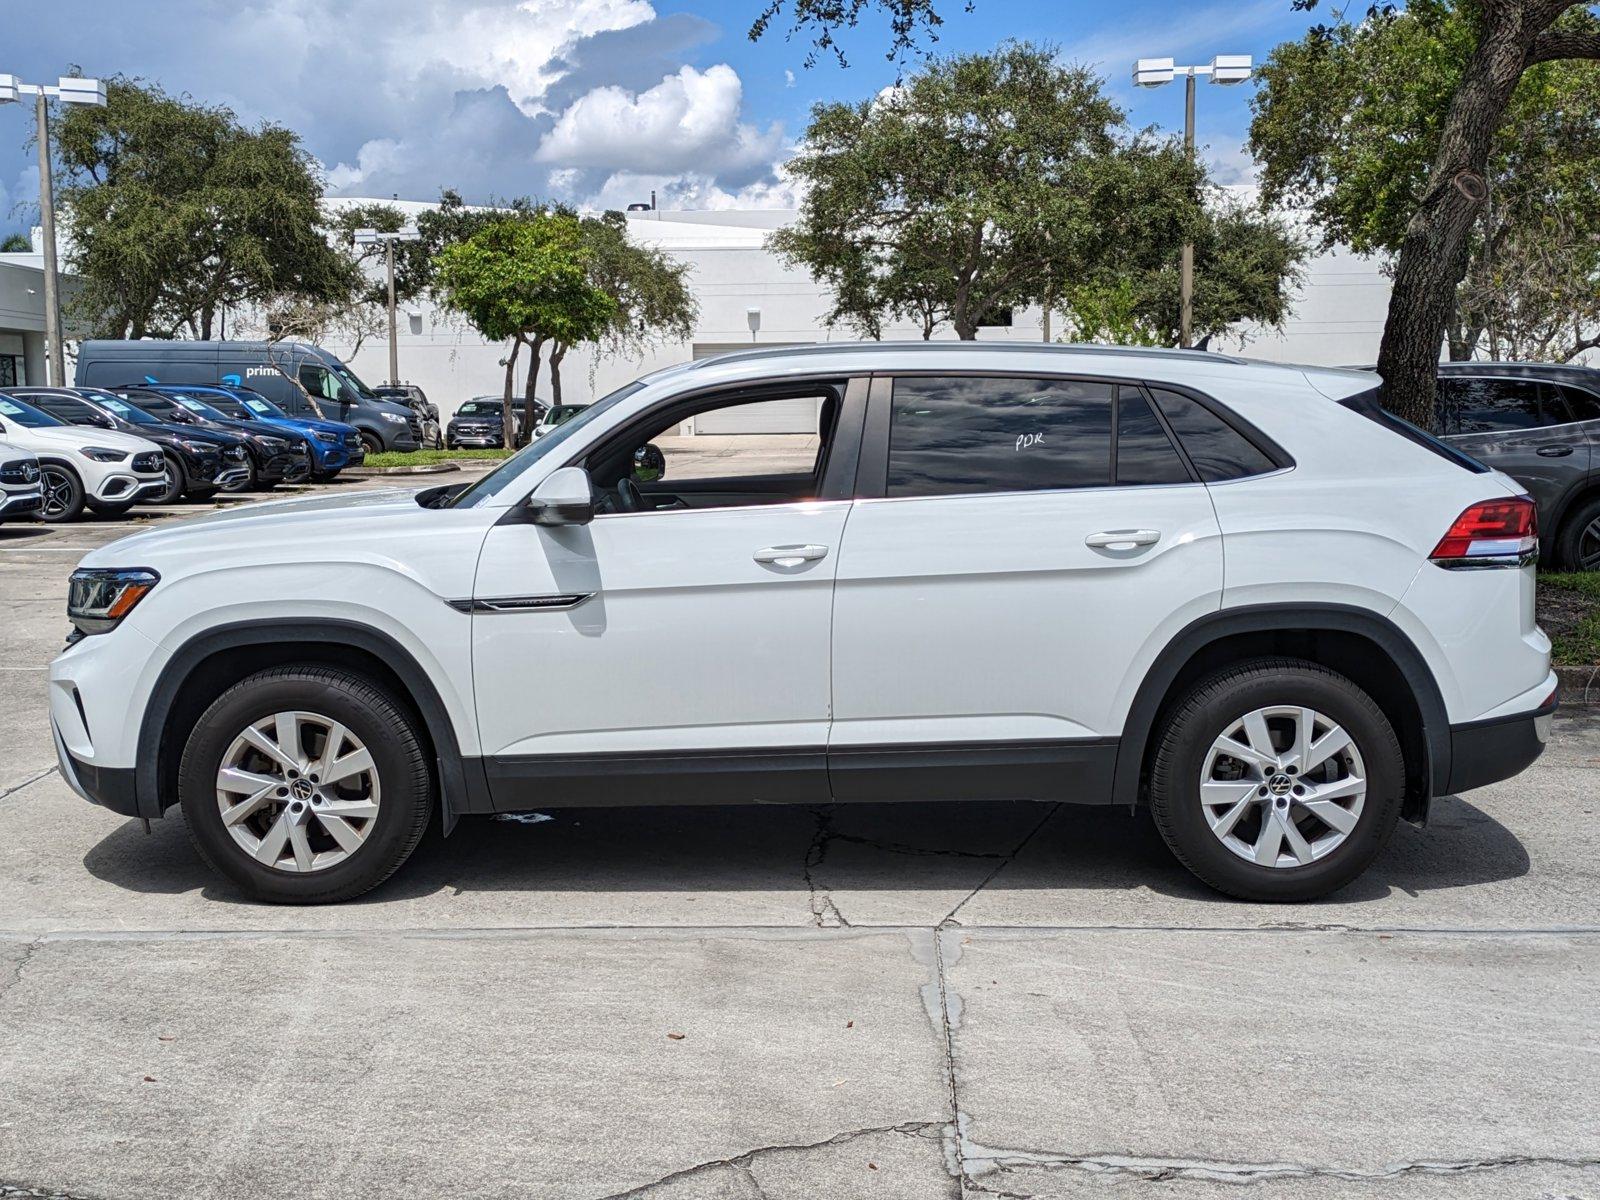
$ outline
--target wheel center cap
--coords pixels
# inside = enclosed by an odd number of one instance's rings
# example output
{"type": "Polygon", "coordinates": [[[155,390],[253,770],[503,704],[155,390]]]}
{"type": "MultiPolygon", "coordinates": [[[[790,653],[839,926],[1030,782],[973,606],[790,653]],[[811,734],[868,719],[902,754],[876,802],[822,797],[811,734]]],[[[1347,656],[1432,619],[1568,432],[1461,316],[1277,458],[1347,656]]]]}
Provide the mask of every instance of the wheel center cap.
{"type": "Polygon", "coordinates": [[[1293,785],[1292,777],[1280,772],[1275,774],[1268,779],[1266,785],[1270,794],[1275,797],[1287,796],[1291,792],[1293,785]]]}
{"type": "Polygon", "coordinates": [[[306,778],[301,778],[294,781],[291,786],[291,793],[297,800],[310,800],[314,793],[314,786],[306,778]]]}

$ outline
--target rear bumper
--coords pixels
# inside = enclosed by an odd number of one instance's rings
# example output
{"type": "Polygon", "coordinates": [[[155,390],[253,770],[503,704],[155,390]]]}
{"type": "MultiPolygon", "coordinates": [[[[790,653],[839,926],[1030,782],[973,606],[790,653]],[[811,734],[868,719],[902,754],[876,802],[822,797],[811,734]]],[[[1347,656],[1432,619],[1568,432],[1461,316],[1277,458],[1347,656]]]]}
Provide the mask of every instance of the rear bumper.
{"type": "Polygon", "coordinates": [[[1542,752],[1549,737],[1557,702],[1553,694],[1549,701],[1538,709],[1451,727],[1451,768],[1444,792],[1459,793],[1511,778],[1533,763],[1542,752]]]}

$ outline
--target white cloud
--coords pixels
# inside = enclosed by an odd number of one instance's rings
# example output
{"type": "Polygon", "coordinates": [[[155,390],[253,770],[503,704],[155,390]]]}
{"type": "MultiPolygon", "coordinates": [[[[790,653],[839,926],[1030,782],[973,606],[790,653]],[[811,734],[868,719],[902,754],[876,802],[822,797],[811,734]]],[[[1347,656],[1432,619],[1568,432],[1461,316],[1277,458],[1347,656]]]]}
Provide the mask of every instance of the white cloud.
{"type": "Polygon", "coordinates": [[[783,142],[782,130],[777,124],[763,131],[739,121],[743,88],[737,72],[724,63],[700,70],[687,65],[646,91],[632,94],[619,87],[598,87],[580,98],[560,114],[538,148],[536,160],[565,167],[624,168],[637,172],[738,171],[771,163],[783,142]]]}
{"type": "Polygon", "coordinates": [[[786,88],[794,88],[797,82],[794,71],[790,69],[785,69],[784,74],[786,88]]]}
{"type": "Polygon", "coordinates": [[[647,201],[652,191],[656,192],[660,206],[665,209],[792,209],[799,205],[800,193],[797,184],[776,166],[770,176],[735,188],[725,188],[711,175],[696,172],[658,175],[621,171],[609,175],[593,193],[581,200],[586,208],[625,210],[630,203],[647,201]]]}

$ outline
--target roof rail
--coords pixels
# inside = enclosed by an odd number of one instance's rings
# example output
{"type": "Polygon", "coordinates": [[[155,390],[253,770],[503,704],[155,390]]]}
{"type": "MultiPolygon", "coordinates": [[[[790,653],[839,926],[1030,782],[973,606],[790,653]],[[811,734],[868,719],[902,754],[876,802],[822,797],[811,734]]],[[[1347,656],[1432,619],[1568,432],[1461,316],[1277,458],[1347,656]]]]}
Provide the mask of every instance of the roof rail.
{"type": "Polygon", "coordinates": [[[1215,352],[1191,349],[1032,342],[916,341],[839,341],[788,346],[758,347],[727,352],[695,361],[695,367],[713,363],[730,363],[784,357],[826,357],[838,354],[869,352],[891,352],[912,350],[937,353],[988,352],[1037,354],[1041,352],[1066,356],[1108,356],[1173,359],[1244,364],[1248,360],[1215,352]]]}

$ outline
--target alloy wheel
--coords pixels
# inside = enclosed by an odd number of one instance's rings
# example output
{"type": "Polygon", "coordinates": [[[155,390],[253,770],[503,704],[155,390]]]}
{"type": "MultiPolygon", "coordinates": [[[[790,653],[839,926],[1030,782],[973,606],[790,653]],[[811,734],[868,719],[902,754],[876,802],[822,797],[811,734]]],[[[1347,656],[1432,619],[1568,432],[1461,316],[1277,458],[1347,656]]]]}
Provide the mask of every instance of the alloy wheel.
{"type": "Polygon", "coordinates": [[[47,519],[61,517],[71,509],[75,488],[72,478],[61,468],[47,465],[41,469],[43,498],[41,508],[41,515],[47,519]]]}
{"type": "Polygon", "coordinates": [[[1586,571],[1600,570],[1600,517],[1597,517],[1586,525],[1579,535],[1577,554],[1579,569],[1586,571]]]}
{"type": "Polygon", "coordinates": [[[1200,804],[1212,832],[1235,856],[1267,868],[1293,868],[1321,860],[1344,843],[1359,821],[1367,793],[1366,771],[1359,751],[1348,732],[1326,715],[1308,707],[1284,705],[1256,709],[1231,722],[1210,746],[1200,775],[1200,804]]]}
{"type": "Polygon", "coordinates": [[[380,781],[370,751],[345,725],[331,718],[309,711],[288,711],[265,716],[243,729],[224,752],[216,779],[216,797],[223,824],[235,842],[258,863],[283,871],[304,873],[322,871],[345,860],[360,849],[375,826],[381,798],[380,781]]]}

